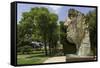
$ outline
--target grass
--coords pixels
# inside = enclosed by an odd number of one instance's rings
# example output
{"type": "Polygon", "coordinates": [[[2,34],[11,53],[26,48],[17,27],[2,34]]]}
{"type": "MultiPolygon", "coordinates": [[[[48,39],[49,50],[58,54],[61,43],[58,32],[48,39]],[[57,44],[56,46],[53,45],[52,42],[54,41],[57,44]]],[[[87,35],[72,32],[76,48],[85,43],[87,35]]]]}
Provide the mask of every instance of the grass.
{"type": "Polygon", "coordinates": [[[48,59],[49,58],[42,53],[37,53],[36,51],[36,53],[24,55],[17,55],[17,63],[18,65],[25,64],[40,64],[44,62],[44,61],[48,59]]]}

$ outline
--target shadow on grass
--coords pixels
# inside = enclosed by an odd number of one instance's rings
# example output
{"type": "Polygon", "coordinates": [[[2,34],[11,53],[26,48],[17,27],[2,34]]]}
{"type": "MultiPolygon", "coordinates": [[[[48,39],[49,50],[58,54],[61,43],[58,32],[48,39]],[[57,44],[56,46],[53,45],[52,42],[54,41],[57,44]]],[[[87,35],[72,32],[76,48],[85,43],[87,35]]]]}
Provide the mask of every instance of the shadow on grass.
{"type": "Polygon", "coordinates": [[[47,57],[43,54],[33,54],[27,57],[25,58],[29,58],[38,57],[47,57]]]}

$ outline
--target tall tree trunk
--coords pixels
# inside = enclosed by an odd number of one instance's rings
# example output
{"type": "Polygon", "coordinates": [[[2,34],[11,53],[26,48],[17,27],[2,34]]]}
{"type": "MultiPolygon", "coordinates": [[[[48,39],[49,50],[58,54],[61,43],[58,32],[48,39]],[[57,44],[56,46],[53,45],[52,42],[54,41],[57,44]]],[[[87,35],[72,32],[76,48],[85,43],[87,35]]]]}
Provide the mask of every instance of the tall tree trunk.
{"type": "Polygon", "coordinates": [[[45,50],[45,54],[47,57],[48,54],[47,49],[46,38],[45,33],[44,36],[44,40],[45,50]]]}
{"type": "Polygon", "coordinates": [[[51,57],[51,43],[49,38],[49,54],[51,57]]]}

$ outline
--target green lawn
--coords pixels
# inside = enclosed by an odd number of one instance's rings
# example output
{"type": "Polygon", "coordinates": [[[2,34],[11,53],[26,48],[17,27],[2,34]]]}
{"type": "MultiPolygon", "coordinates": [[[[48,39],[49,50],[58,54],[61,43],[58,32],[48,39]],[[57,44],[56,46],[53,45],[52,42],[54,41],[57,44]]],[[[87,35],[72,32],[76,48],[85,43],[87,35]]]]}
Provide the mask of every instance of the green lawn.
{"type": "Polygon", "coordinates": [[[47,57],[42,53],[32,53],[34,54],[22,55],[17,55],[17,63],[18,65],[23,64],[38,64],[42,63],[49,58],[47,57]]]}

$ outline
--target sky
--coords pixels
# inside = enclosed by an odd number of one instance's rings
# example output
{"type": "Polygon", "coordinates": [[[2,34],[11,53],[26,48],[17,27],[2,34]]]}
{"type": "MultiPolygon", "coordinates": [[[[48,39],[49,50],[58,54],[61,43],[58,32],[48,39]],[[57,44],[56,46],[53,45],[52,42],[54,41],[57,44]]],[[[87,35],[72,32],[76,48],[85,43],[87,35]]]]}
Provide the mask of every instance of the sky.
{"type": "Polygon", "coordinates": [[[70,6],[64,6],[54,5],[50,5],[36,4],[28,4],[22,3],[18,3],[17,8],[17,22],[19,22],[20,21],[22,17],[22,13],[24,12],[28,12],[32,9],[30,8],[39,7],[44,7],[48,9],[51,13],[54,13],[58,15],[58,21],[65,21],[67,19],[68,15],[68,10],[71,8],[75,9],[85,14],[86,14],[90,11],[94,10],[96,8],[88,7],[84,7],[70,6]]]}

